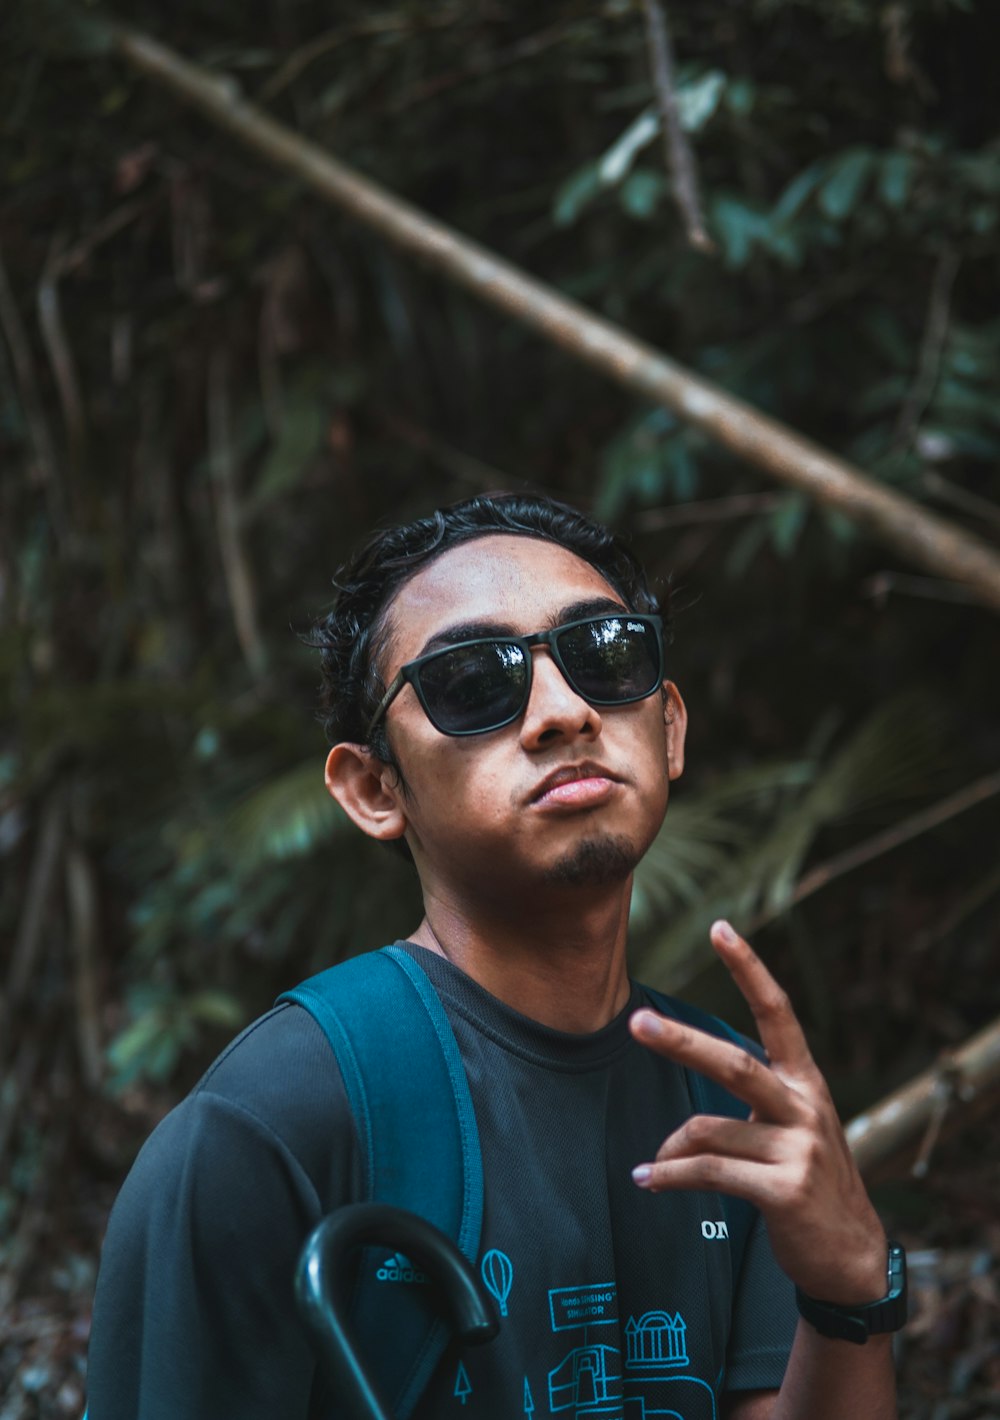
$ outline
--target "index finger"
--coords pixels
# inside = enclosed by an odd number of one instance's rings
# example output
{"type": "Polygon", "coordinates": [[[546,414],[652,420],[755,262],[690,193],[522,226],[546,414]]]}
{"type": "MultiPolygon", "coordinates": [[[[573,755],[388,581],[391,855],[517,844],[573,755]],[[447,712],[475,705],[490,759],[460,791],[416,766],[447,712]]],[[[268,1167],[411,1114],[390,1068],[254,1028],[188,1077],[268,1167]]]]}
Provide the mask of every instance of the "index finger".
{"type": "Polygon", "coordinates": [[[797,1074],[817,1070],[803,1031],[792,1007],[790,999],[759,957],[744,939],[737,934],[728,922],[721,920],[714,923],[709,933],[712,945],[726,966],[754,1016],[761,1042],[767,1053],[772,1066],[783,1066],[797,1074]]]}

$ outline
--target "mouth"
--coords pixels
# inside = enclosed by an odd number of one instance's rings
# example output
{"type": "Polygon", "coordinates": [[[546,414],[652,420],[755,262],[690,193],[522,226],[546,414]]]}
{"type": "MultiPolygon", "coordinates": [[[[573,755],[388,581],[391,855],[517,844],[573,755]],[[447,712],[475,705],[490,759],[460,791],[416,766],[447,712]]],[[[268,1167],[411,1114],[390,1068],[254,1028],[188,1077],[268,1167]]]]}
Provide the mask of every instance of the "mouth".
{"type": "Polygon", "coordinates": [[[546,776],[532,794],[530,800],[532,804],[570,807],[575,808],[590,807],[605,801],[619,782],[618,777],[605,767],[591,762],[563,766],[546,776]]]}

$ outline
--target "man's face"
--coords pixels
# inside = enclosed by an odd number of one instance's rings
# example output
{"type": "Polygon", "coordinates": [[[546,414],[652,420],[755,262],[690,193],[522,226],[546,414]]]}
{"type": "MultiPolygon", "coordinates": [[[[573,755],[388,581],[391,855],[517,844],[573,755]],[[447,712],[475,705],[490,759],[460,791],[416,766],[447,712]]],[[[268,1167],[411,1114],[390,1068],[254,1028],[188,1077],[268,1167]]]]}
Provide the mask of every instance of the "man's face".
{"type": "MultiPolygon", "coordinates": [[[[425,886],[480,896],[528,890],[543,884],[602,884],[626,879],[658,830],[666,808],[669,779],[680,773],[683,738],[683,707],[675,691],[618,707],[592,707],[569,687],[545,646],[533,648],[533,679],[527,707],[520,719],[498,730],[462,738],[445,736],[433,727],[408,684],[387,710],[386,730],[407,787],[396,789],[406,822],[406,837],[425,886]]],[[[390,607],[388,644],[379,667],[387,684],[403,664],[444,644],[487,634],[524,635],[623,606],[622,599],[593,567],[556,543],[496,533],[448,550],[404,585],[390,607]]]]}

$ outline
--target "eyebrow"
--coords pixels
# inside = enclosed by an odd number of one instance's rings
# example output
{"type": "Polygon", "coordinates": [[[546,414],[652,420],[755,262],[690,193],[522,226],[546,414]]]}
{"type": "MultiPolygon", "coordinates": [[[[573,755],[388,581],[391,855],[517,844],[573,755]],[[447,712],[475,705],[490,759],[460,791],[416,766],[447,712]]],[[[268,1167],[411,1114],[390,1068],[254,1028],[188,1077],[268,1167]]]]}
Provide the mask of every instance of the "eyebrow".
{"type": "MultiPolygon", "coordinates": [[[[486,621],[467,621],[453,624],[441,629],[426,641],[414,659],[418,659],[439,649],[445,649],[466,641],[484,638],[510,638],[525,635],[509,623],[486,621]]],[[[577,601],[561,608],[550,617],[546,630],[571,622],[606,613],[615,614],[629,614],[629,608],[609,597],[597,597],[577,601]]]]}

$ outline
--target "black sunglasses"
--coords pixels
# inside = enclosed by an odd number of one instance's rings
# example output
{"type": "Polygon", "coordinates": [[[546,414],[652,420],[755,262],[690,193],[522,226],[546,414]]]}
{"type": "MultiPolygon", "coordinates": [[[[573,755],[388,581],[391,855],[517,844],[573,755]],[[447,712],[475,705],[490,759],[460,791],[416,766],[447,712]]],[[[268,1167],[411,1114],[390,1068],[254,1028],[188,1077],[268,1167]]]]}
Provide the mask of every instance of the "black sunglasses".
{"type": "Polygon", "coordinates": [[[434,728],[449,736],[475,735],[501,728],[519,717],[528,703],[532,681],[532,646],[547,645],[557,666],[573,691],[593,706],[615,706],[639,701],[653,694],[663,681],[662,619],[658,616],[632,613],[623,609],[620,614],[593,616],[525,637],[505,636],[475,638],[435,651],[404,664],[387,689],[368,726],[368,740],[402,687],[409,681],[434,728]]]}

